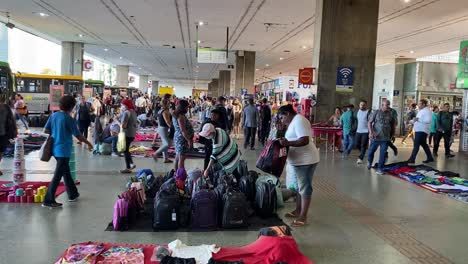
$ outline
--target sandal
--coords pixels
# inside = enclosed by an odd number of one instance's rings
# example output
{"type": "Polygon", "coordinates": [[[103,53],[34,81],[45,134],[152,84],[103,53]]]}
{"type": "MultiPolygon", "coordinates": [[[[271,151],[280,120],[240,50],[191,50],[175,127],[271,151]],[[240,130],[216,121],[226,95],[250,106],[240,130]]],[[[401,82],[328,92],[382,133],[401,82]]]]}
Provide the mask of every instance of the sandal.
{"type": "Polygon", "coordinates": [[[285,214],[285,217],[288,218],[296,218],[300,216],[298,215],[297,215],[292,212],[289,212],[285,214]]]}
{"type": "Polygon", "coordinates": [[[306,225],[307,223],[306,221],[294,220],[291,224],[292,227],[302,227],[306,225]]]}

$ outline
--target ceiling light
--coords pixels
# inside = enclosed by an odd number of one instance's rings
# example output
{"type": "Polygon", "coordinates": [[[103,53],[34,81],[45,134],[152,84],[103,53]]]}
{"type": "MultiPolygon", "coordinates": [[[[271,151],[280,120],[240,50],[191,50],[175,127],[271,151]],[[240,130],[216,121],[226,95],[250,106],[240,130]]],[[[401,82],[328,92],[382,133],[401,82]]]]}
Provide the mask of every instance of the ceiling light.
{"type": "Polygon", "coordinates": [[[122,60],[123,58],[124,57],[120,57],[118,58],[122,60]]]}
{"type": "Polygon", "coordinates": [[[280,56],[280,60],[283,60],[282,56],[281,58],[280,56]]]}
{"type": "Polygon", "coordinates": [[[412,54],[414,54],[414,51],[412,50],[409,52],[412,54]]]}
{"type": "Polygon", "coordinates": [[[199,21],[198,24],[199,26],[203,26],[205,23],[203,21],[199,21]]]}
{"type": "Polygon", "coordinates": [[[271,65],[267,64],[264,66],[268,67],[271,65]]]}
{"type": "Polygon", "coordinates": [[[105,50],[107,53],[108,49],[109,48],[104,48],[104,52],[105,50]]]}
{"type": "Polygon", "coordinates": [[[302,49],[307,49],[307,46],[302,46],[302,49]]]}
{"type": "Polygon", "coordinates": [[[201,42],[201,40],[198,40],[197,43],[200,44],[201,42]]]}
{"type": "Polygon", "coordinates": [[[142,70],[141,66],[140,68],[139,66],[139,70],[142,70]]]}
{"type": "Polygon", "coordinates": [[[122,42],[121,43],[121,44],[126,45],[129,43],[124,41],[122,42]]]}
{"type": "Polygon", "coordinates": [[[83,38],[84,36],[84,34],[78,34],[77,35],[79,38],[83,38]]]}
{"type": "Polygon", "coordinates": [[[408,3],[412,0],[404,0],[405,3],[408,3]]]}
{"type": "Polygon", "coordinates": [[[49,17],[49,14],[41,12],[37,12],[33,13],[41,17],[49,17]]]}
{"type": "Polygon", "coordinates": [[[258,69],[257,67],[256,71],[260,70],[258,69]]]}

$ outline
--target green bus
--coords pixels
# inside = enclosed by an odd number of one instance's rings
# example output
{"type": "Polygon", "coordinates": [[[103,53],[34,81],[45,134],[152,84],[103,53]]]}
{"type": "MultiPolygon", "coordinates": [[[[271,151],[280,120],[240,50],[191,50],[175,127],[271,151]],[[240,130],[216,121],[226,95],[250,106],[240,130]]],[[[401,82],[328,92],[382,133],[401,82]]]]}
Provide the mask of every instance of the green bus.
{"type": "Polygon", "coordinates": [[[11,69],[8,63],[0,61],[0,97],[4,98],[6,100],[11,96],[13,95],[14,91],[14,77],[11,71],[11,69]]]}
{"type": "Polygon", "coordinates": [[[84,81],[85,88],[93,88],[93,95],[99,94],[102,99],[104,91],[105,84],[103,81],[99,80],[93,80],[89,79],[84,81]]]}

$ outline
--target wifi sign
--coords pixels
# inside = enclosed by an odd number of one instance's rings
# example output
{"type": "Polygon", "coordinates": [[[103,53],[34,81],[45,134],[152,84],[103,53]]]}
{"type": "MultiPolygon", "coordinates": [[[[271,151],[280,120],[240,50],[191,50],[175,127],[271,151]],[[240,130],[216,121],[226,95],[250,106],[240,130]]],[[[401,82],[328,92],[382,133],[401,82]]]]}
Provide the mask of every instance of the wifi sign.
{"type": "Polygon", "coordinates": [[[354,68],[352,67],[338,67],[337,71],[336,88],[338,92],[352,92],[352,90],[354,79],[354,68]]]}
{"type": "Polygon", "coordinates": [[[353,71],[349,68],[342,68],[340,71],[340,73],[344,76],[342,77],[348,78],[349,75],[353,73],[353,71]]]}

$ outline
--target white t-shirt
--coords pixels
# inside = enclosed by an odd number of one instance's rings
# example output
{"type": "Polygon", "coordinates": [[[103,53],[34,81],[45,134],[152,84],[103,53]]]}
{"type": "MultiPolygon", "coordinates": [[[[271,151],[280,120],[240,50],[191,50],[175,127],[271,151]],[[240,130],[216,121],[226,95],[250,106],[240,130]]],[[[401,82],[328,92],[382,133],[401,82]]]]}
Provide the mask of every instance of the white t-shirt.
{"type": "Polygon", "coordinates": [[[294,166],[307,165],[318,163],[320,159],[319,153],[315,145],[312,141],[312,131],[310,122],[303,116],[297,113],[288,127],[286,132],[285,137],[288,141],[293,141],[297,140],[302,137],[308,136],[310,140],[308,145],[300,147],[289,147],[288,158],[288,163],[294,166]]]}
{"type": "Polygon", "coordinates": [[[359,110],[357,113],[357,118],[358,124],[356,133],[368,133],[368,114],[370,110],[359,110]]]}
{"type": "Polygon", "coordinates": [[[430,125],[432,121],[432,113],[429,107],[424,107],[426,108],[421,109],[417,114],[418,121],[414,122],[414,126],[413,127],[415,132],[423,132],[429,135],[430,125]]]}
{"type": "Polygon", "coordinates": [[[212,256],[213,253],[217,253],[221,250],[215,245],[209,245],[189,246],[185,245],[178,239],[168,244],[168,248],[172,253],[171,257],[186,258],[195,258],[197,264],[207,264],[212,256]]]}

